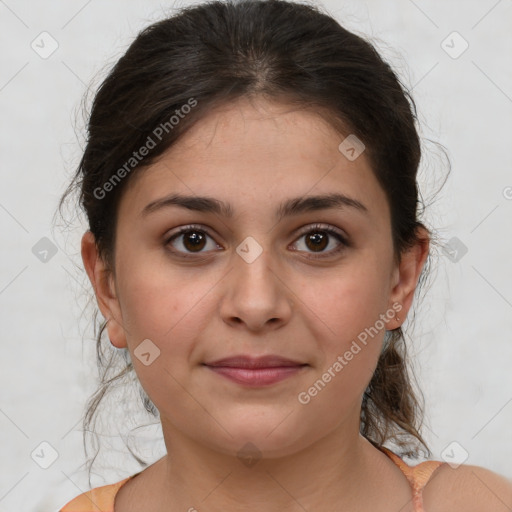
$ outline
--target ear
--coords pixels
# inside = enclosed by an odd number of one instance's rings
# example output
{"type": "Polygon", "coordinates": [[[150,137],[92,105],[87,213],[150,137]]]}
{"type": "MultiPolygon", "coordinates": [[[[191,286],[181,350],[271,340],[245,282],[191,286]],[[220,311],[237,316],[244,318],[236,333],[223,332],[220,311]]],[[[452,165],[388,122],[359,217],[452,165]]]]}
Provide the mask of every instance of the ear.
{"type": "Polygon", "coordinates": [[[412,304],[417,284],[422,270],[429,253],[430,241],[429,233],[426,228],[421,226],[417,228],[417,234],[418,240],[414,245],[402,253],[400,263],[393,269],[392,278],[392,289],[390,295],[390,299],[389,307],[396,311],[396,315],[387,322],[387,330],[397,329],[403,323],[412,304]]]}
{"type": "Polygon", "coordinates": [[[93,287],[98,305],[103,316],[107,321],[107,332],[112,345],[118,348],[123,348],[127,346],[126,340],[125,331],[122,325],[122,318],[120,305],[116,293],[114,279],[111,270],[108,269],[104,261],[100,258],[94,235],[88,230],[83,236],[81,242],[81,254],[85,269],[93,287]]]}

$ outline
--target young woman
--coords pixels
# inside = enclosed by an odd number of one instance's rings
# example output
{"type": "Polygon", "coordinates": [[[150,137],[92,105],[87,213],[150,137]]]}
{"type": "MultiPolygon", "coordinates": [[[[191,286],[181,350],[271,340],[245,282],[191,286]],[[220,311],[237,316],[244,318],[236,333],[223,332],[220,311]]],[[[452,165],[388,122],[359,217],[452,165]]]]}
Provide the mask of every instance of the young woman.
{"type": "Polygon", "coordinates": [[[400,458],[428,448],[421,436],[421,410],[409,379],[402,328],[428,263],[431,233],[421,221],[416,176],[421,154],[413,102],[392,70],[371,45],[316,8],[280,0],[210,3],[187,8],[143,30],[110,73],[96,95],[89,120],[87,145],[74,182],[90,225],[82,240],[82,258],[104,319],[97,342],[106,328],[111,345],[130,354],[125,373],[134,371],[146,395],[145,406],[160,418],[167,455],[130,478],[83,493],[61,508],[61,512],[284,511],[318,511],[337,510],[365,512],[507,511],[512,509],[512,484],[485,468],[430,460],[411,467],[400,458]]]}

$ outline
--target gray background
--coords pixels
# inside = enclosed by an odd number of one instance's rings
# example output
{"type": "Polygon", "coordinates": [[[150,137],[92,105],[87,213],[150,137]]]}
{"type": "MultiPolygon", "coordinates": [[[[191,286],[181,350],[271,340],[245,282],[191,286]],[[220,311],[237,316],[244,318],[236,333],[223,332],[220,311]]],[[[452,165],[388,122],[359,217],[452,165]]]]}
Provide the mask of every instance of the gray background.
{"type": "MultiPolygon", "coordinates": [[[[52,217],[59,199],[80,157],[84,126],[77,109],[89,84],[94,91],[106,69],[117,60],[139,30],[177,4],[158,1],[0,0],[0,39],[3,57],[0,68],[1,152],[0,225],[1,229],[0,306],[2,341],[0,363],[0,429],[1,433],[0,510],[53,511],[87,488],[80,425],[86,399],[96,388],[91,309],[84,309],[88,283],[80,267],[79,242],[84,226],[80,218],[68,230],[52,229],[52,217]],[[48,237],[58,251],[44,262],[35,256],[46,246],[48,237]],[[59,456],[46,470],[39,465],[50,461],[51,449],[39,443],[48,442],[59,456]],[[53,54],[43,57],[53,43],[59,46],[53,54]]],[[[512,0],[448,1],[327,1],[322,4],[352,31],[370,37],[411,88],[418,106],[425,152],[421,168],[422,195],[429,200],[448,170],[442,151],[427,139],[439,141],[447,148],[453,168],[449,181],[428,210],[426,221],[436,228],[442,244],[460,248],[456,256],[439,248],[431,286],[419,307],[415,330],[409,334],[410,352],[414,357],[417,378],[425,396],[427,416],[424,432],[436,459],[467,456],[466,463],[480,465],[512,478],[512,375],[510,371],[512,312],[512,151],[512,0]]],[[[115,482],[139,470],[139,466],[126,455],[116,429],[139,424],[125,403],[128,418],[122,422],[112,409],[113,424],[105,424],[102,441],[110,446],[95,465],[94,486],[115,482]]],[[[158,426],[142,430],[138,443],[144,456],[153,462],[165,453],[158,426]]]]}

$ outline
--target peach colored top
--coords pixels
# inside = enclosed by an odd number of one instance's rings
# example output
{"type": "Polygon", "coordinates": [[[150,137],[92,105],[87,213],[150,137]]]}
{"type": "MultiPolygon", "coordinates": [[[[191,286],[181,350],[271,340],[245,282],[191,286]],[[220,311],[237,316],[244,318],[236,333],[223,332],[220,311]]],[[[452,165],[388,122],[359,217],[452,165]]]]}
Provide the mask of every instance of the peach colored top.
{"type": "MultiPolygon", "coordinates": [[[[59,512],[114,512],[114,502],[116,494],[122,485],[139,474],[139,472],[116,483],[95,488],[76,497],[61,508],[59,512]]],[[[414,512],[426,512],[423,506],[422,492],[427,483],[436,469],[446,463],[439,461],[425,461],[415,466],[410,466],[406,463],[397,455],[390,450],[384,447],[380,447],[380,450],[388,456],[399,468],[404,474],[411,485],[413,497],[414,512]]]]}

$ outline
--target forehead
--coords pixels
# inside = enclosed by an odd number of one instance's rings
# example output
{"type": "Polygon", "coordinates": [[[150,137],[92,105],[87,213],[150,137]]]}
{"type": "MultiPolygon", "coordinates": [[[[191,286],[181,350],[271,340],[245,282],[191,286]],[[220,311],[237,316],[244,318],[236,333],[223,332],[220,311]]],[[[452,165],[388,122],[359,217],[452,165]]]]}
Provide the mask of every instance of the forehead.
{"type": "Polygon", "coordinates": [[[240,100],[234,103],[214,109],[199,121],[152,165],[140,171],[124,192],[121,202],[132,211],[140,213],[147,204],[171,193],[214,197],[233,206],[235,213],[254,204],[282,204],[284,198],[323,194],[342,193],[363,203],[376,219],[386,216],[388,208],[384,192],[375,177],[364,152],[354,160],[349,160],[338,147],[348,134],[341,134],[318,114],[311,110],[298,109],[287,104],[257,100],[240,100]]]}

